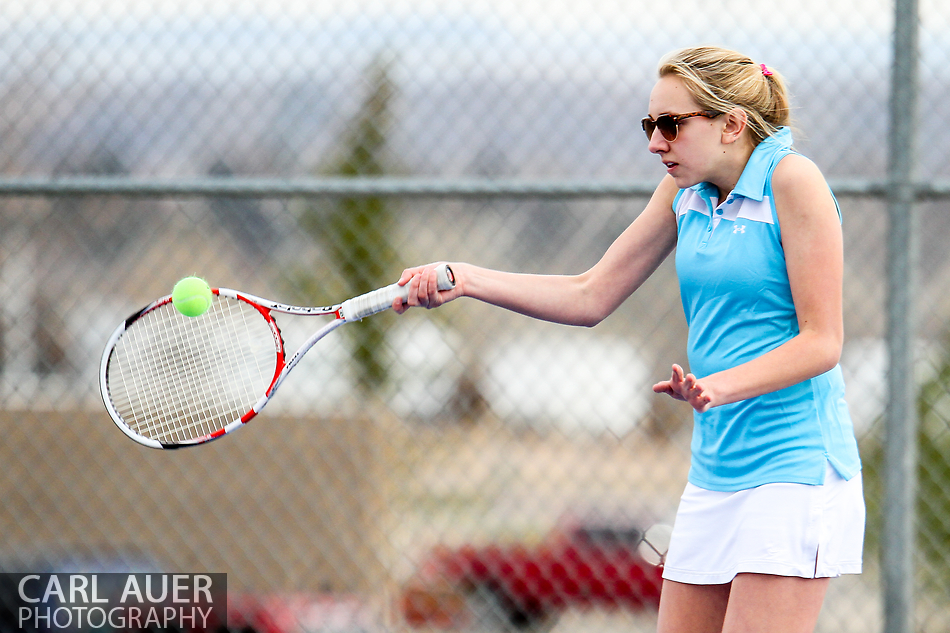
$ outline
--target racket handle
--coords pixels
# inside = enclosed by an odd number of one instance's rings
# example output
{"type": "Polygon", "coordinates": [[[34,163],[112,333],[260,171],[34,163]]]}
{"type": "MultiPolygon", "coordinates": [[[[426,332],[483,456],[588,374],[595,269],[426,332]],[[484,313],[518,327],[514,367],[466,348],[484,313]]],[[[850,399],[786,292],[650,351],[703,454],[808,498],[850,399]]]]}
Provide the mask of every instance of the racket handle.
{"type": "MultiPolygon", "coordinates": [[[[408,298],[409,289],[408,284],[401,286],[395,283],[390,285],[347,300],[342,303],[340,310],[341,317],[346,321],[356,321],[389,309],[397,298],[401,298],[405,302],[408,298]]],[[[437,278],[437,285],[439,290],[451,290],[455,285],[454,275],[450,267],[446,264],[441,264],[436,268],[437,278]]]]}

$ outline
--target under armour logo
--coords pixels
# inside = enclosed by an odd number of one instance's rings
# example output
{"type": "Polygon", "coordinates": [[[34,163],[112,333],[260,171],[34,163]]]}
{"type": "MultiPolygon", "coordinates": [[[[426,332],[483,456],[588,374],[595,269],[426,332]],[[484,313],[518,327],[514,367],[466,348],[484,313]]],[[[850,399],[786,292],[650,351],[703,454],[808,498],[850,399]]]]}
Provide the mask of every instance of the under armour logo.
{"type": "Polygon", "coordinates": [[[744,225],[734,225],[733,232],[734,234],[741,233],[745,233],[745,230],[746,226],[744,225]]]}

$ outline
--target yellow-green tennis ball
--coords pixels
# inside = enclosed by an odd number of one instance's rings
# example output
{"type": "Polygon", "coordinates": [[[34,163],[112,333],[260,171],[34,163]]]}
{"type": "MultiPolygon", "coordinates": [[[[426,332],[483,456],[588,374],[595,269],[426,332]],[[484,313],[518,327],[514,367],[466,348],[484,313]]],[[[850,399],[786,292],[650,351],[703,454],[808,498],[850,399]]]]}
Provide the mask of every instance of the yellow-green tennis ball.
{"type": "Polygon", "coordinates": [[[202,315],[210,308],[212,301],[212,292],[207,282],[200,278],[191,276],[182,279],[174,285],[172,296],[172,302],[176,309],[185,316],[194,317],[202,315]]]}

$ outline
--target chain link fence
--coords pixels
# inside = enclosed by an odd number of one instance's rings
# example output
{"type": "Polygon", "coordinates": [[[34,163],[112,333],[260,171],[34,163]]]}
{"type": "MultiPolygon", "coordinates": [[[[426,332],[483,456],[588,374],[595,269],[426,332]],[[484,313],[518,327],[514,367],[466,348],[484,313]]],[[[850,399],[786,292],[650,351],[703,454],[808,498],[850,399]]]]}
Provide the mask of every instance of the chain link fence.
{"type": "MultiPolygon", "coordinates": [[[[611,317],[591,331],[543,324],[463,299],[433,312],[376,315],[320,343],[260,418],[232,437],[192,451],[154,451],[132,444],[111,423],[99,400],[97,377],[101,350],[114,326],[189,274],[286,303],[325,305],[395,280],[404,266],[446,258],[524,272],[573,273],[590,267],[646,203],[646,187],[621,194],[581,191],[594,182],[657,182],[662,173],[639,128],[660,56],[678,47],[711,41],[739,49],[785,73],[794,94],[798,145],[835,182],[844,216],[846,346],[841,360],[864,460],[869,518],[865,574],[833,581],[819,624],[820,632],[882,632],[883,417],[886,401],[887,204],[861,184],[885,179],[892,8],[890,2],[680,2],[673,6],[636,2],[354,0],[350,2],[6,0],[0,8],[0,171],[6,184],[50,178],[106,183],[185,179],[198,184],[373,178],[358,195],[240,192],[4,193],[0,200],[0,569],[14,571],[45,569],[207,571],[228,573],[232,630],[355,632],[458,630],[650,631],[655,625],[654,570],[629,563],[641,529],[671,522],[687,473],[691,412],[649,390],[673,362],[685,362],[685,326],[671,260],[611,317]],[[395,177],[438,183],[423,194],[387,195],[372,188],[395,177]],[[527,193],[509,185],[540,180],[551,184],[527,193]],[[604,567],[582,560],[593,546],[604,567]],[[475,194],[458,183],[483,183],[475,194]]],[[[920,432],[916,599],[917,631],[950,630],[950,271],[947,200],[938,197],[919,204],[918,364],[920,432]]],[[[933,183],[949,178],[950,8],[935,0],[921,0],[920,179],[933,183]]],[[[291,349],[316,327],[305,319],[284,328],[291,349]]]]}

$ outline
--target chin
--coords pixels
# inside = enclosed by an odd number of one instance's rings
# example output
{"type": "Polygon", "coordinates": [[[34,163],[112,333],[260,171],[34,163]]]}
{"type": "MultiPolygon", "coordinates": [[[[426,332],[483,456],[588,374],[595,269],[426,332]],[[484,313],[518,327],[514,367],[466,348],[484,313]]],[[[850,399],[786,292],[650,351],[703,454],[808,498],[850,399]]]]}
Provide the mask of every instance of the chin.
{"type": "Polygon", "coordinates": [[[701,182],[697,180],[684,175],[673,175],[671,174],[675,183],[679,189],[685,189],[693,186],[701,182]]]}

